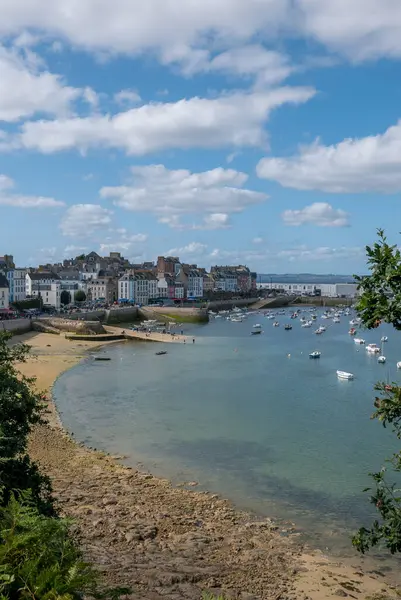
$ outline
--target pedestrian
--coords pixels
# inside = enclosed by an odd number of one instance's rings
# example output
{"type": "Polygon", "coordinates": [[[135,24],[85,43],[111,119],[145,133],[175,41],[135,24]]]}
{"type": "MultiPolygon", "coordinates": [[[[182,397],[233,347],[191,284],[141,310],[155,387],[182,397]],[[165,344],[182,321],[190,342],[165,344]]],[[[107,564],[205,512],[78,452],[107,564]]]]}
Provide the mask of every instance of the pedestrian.
{"type": "Polygon", "coordinates": [[[182,331],[184,330],[181,330],[181,334],[182,336],[184,332],[182,331]]]}
{"type": "Polygon", "coordinates": [[[193,344],[195,344],[195,338],[193,338],[193,344]]]}

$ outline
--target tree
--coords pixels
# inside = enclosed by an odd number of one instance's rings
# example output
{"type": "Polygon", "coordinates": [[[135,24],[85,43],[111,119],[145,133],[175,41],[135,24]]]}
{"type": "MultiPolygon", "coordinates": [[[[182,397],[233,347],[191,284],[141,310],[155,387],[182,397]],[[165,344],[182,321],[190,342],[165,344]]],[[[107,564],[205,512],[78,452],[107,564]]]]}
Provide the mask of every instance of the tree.
{"type": "Polygon", "coordinates": [[[79,290],[75,293],[75,297],[74,298],[76,302],[84,302],[86,299],[86,295],[84,291],[83,290],[79,290]]]}
{"type": "MultiPolygon", "coordinates": [[[[382,229],[378,231],[378,241],[371,247],[366,247],[370,275],[356,278],[361,293],[357,308],[363,324],[369,329],[376,328],[383,322],[391,324],[397,330],[401,330],[401,254],[396,245],[389,245],[382,229]]],[[[401,451],[394,454],[380,471],[370,474],[376,487],[365,489],[371,492],[370,502],[375,506],[379,516],[369,528],[362,527],[353,537],[353,544],[362,553],[379,544],[384,544],[392,553],[401,552],[401,490],[397,490],[395,485],[388,482],[386,477],[388,466],[396,473],[401,473],[401,451]]],[[[394,383],[378,382],[374,388],[379,393],[374,402],[376,410],[372,416],[380,421],[384,427],[391,425],[398,439],[401,439],[401,388],[394,383]]]]}
{"type": "Polygon", "coordinates": [[[34,424],[44,423],[43,417],[45,405],[43,395],[33,390],[34,378],[26,378],[15,369],[15,362],[25,362],[30,350],[29,346],[20,344],[10,347],[8,343],[11,338],[11,334],[5,331],[0,333],[0,486],[2,493],[0,500],[0,506],[6,505],[16,490],[31,490],[32,501],[40,512],[44,514],[53,514],[50,479],[39,472],[38,466],[31,460],[27,453],[28,436],[34,424]]]}
{"type": "Polygon", "coordinates": [[[63,290],[61,293],[60,297],[60,301],[62,305],[68,305],[71,301],[71,294],[67,290],[63,290]]]}

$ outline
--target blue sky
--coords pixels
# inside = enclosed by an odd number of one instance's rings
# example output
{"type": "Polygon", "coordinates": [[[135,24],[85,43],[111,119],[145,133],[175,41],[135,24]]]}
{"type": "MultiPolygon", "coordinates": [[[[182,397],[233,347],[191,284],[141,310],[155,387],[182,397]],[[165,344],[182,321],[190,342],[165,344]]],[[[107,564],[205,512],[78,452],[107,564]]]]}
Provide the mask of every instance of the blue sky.
{"type": "Polygon", "coordinates": [[[391,241],[399,243],[401,174],[401,3],[397,0],[153,0],[97,0],[52,2],[44,0],[3,0],[0,35],[0,254],[13,253],[19,266],[58,261],[92,249],[105,254],[115,250],[134,261],[150,260],[162,253],[178,254],[182,260],[202,265],[243,263],[260,272],[354,273],[365,271],[365,245],[373,242],[377,227],[383,227],[391,241]]]}

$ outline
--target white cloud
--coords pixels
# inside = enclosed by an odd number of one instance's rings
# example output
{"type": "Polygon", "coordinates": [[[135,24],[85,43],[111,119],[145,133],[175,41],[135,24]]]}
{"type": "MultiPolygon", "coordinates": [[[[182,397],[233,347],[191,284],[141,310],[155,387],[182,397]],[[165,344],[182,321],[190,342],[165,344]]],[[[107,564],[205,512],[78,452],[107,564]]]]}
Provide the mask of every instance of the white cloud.
{"type": "Polygon", "coordinates": [[[166,254],[170,256],[183,256],[185,259],[185,256],[191,255],[191,256],[195,255],[199,256],[204,254],[207,249],[207,245],[199,242],[192,242],[187,245],[183,247],[175,248],[170,249],[166,254]]]}
{"type": "Polygon", "coordinates": [[[111,222],[112,211],[105,209],[99,205],[93,204],[77,204],[68,208],[60,224],[61,230],[64,236],[81,237],[86,237],[99,230],[103,230],[109,226],[111,222]]]}
{"type": "Polygon", "coordinates": [[[141,97],[137,92],[133,90],[126,89],[122,90],[114,95],[114,99],[117,103],[122,105],[127,104],[132,105],[137,104],[141,102],[141,97]]]}
{"type": "Polygon", "coordinates": [[[143,243],[147,241],[148,235],[143,233],[133,234],[129,233],[126,228],[116,228],[118,229],[109,228],[108,232],[112,234],[104,239],[104,243],[100,244],[100,253],[109,253],[114,251],[125,252],[131,252],[135,245],[143,243]]]}
{"type": "Polygon", "coordinates": [[[88,247],[84,246],[69,245],[67,246],[66,246],[63,252],[64,256],[69,258],[74,257],[83,253],[85,253],[88,251],[88,247]]]}
{"type": "Polygon", "coordinates": [[[258,245],[263,243],[264,241],[265,240],[261,237],[255,237],[254,239],[253,237],[252,243],[258,245]]]}
{"type": "Polygon", "coordinates": [[[247,207],[264,202],[268,198],[265,194],[247,189],[243,187],[248,178],[247,174],[231,169],[217,168],[206,172],[192,173],[187,170],[168,170],[164,165],[135,166],[130,169],[134,180],[130,185],[111,187],[103,187],[100,191],[100,196],[113,201],[115,205],[130,211],[151,213],[158,217],[159,221],[177,229],[221,229],[229,226],[229,214],[242,212],[247,207]],[[204,217],[202,223],[182,223],[180,217],[191,214],[200,215],[204,217]]]}
{"type": "Polygon", "coordinates": [[[190,65],[184,65],[184,73],[189,74],[200,71],[221,73],[234,75],[241,78],[253,78],[258,87],[277,85],[290,76],[294,69],[290,64],[289,58],[285,55],[279,52],[265,49],[261,44],[253,44],[230,49],[217,55],[212,58],[207,55],[202,60],[190,65]]]}
{"type": "Polygon", "coordinates": [[[201,60],[206,47],[229,48],[250,43],[255,39],[266,41],[277,38],[303,37],[321,43],[327,48],[354,59],[401,56],[401,10],[399,0],[218,0],[189,1],[175,0],[147,0],[145,4],[128,0],[100,1],[96,0],[54,2],[49,0],[2,0],[2,17],[0,23],[0,34],[17,35],[26,29],[43,33],[46,38],[60,38],[75,46],[97,53],[116,53],[139,54],[149,51],[154,52],[165,62],[186,58],[188,64],[201,60]]]}
{"type": "Polygon", "coordinates": [[[83,92],[79,89],[64,85],[61,77],[46,71],[40,71],[35,64],[32,64],[32,57],[37,55],[30,54],[31,60],[16,49],[9,49],[0,46],[0,121],[17,121],[24,117],[32,116],[36,113],[44,113],[52,115],[66,116],[69,112],[72,104],[83,92]]]}
{"type": "Polygon", "coordinates": [[[298,210],[285,210],[282,214],[283,221],[287,225],[294,226],[298,226],[306,224],[310,224],[323,227],[344,227],[349,225],[349,215],[343,210],[333,208],[330,204],[322,202],[317,202],[298,210]]]}
{"type": "Polygon", "coordinates": [[[64,202],[56,200],[50,197],[36,196],[27,196],[19,194],[13,191],[14,185],[15,185],[13,180],[4,174],[0,174],[0,205],[21,208],[48,208],[64,206],[64,202]]]}
{"type": "Polygon", "coordinates": [[[324,146],[318,141],[309,146],[301,147],[299,154],[289,158],[263,158],[257,166],[257,173],[259,177],[279,182],[282,186],[303,190],[316,190],[335,193],[381,192],[388,193],[401,191],[401,120],[396,125],[391,127],[382,134],[358,139],[346,139],[336,145],[324,146]]]}
{"type": "Polygon", "coordinates": [[[263,126],[273,110],[284,104],[302,104],[314,96],[315,90],[308,87],[283,87],[268,91],[250,93],[238,92],[211,99],[197,97],[180,100],[174,103],[152,103],[112,115],[96,115],[53,120],[43,120],[25,123],[22,127],[18,142],[24,148],[37,150],[44,153],[49,153],[76,148],[82,152],[92,148],[106,147],[122,149],[129,154],[141,155],[169,148],[208,148],[232,146],[237,147],[267,146],[267,136],[263,126]]]}

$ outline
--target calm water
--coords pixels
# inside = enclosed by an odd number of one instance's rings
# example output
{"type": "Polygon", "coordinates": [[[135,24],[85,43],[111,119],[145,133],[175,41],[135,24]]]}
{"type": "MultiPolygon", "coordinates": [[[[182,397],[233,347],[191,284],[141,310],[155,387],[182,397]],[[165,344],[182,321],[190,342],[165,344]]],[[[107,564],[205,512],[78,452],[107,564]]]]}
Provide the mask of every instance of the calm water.
{"type": "Polygon", "coordinates": [[[315,323],[328,326],[327,332],[318,337],[294,320],[292,332],[282,328],[288,317],[278,316],[282,326],[276,328],[262,315],[253,315],[240,324],[218,319],[205,326],[186,330],[196,336],[196,344],[167,344],[168,355],[154,356],[161,346],[148,343],[127,343],[106,348],[102,352],[111,358],[111,362],[95,362],[90,358],[60,377],[53,390],[66,427],[78,440],[110,452],[127,455],[131,464],[139,464],[178,483],[197,480],[202,488],[210,489],[230,498],[240,507],[280,519],[293,521],[313,544],[344,554],[349,547],[349,530],[369,521],[372,514],[366,496],[360,491],[371,482],[366,473],[380,467],[383,459],[396,449],[392,433],[369,419],[373,409],[373,385],[378,379],[401,382],[395,363],[401,358],[400,337],[388,326],[372,332],[360,332],[365,341],[379,343],[382,335],[387,334],[390,340],[384,345],[387,364],[381,365],[348,335],[350,317],[342,317],[340,325],[319,319],[315,323]],[[354,372],[355,381],[339,381],[336,376],[337,369],[354,372]],[[264,330],[261,336],[250,336],[252,325],[261,322],[264,330]],[[320,360],[310,360],[307,354],[316,348],[323,352],[320,360]]]}

